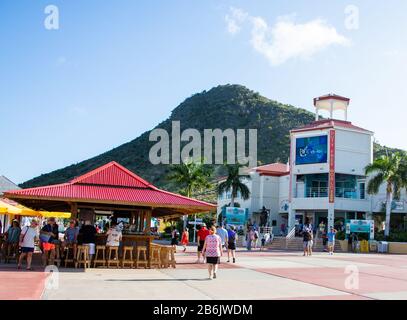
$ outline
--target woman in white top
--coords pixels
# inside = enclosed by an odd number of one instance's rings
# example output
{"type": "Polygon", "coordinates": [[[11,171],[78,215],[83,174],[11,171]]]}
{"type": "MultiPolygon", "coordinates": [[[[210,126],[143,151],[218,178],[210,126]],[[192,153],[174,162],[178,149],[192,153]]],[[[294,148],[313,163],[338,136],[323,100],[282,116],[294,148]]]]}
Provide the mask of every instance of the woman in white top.
{"type": "Polygon", "coordinates": [[[20,240],[19,244],[21,248],[22,253],[21,253],[18,264],[18,269],[21,269],[21,267],[24,257],[27,256],[27,270],[33,270],[31,266],[32,261],[32,257],[34,250],[35,244],[35,240],[39,238],[37,227],[38,227],[38,223],[37,221],[33,219],[30,226],[28,226],[24,227],[20,235],[20,240]]]}

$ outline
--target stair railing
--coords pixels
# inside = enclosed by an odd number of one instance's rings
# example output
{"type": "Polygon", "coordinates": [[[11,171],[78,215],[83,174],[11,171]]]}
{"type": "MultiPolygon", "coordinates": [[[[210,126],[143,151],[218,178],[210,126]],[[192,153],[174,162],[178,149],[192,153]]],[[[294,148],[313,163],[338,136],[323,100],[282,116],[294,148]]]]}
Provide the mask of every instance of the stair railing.
{"type": "Polygon", "coordinates": [[[296,228],[294,226],[288,233],[286,237],[286,239],[291,239],[295,237],[295,232],[296,228]]]}

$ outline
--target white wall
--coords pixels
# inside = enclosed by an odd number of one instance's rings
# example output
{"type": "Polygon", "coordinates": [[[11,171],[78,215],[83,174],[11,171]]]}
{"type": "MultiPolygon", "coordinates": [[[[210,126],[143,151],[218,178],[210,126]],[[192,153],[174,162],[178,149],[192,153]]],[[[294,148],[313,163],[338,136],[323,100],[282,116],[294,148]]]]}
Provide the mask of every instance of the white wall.
{"type": "Polygon", "coordinates": [[[372,149],[372,136],[368,134],[351,131],[336,129],[335,168],[336,173],[339,173],[364,176],[365,172],[364,170],[367,165],[371,163],[373,150],[372,149]]]}

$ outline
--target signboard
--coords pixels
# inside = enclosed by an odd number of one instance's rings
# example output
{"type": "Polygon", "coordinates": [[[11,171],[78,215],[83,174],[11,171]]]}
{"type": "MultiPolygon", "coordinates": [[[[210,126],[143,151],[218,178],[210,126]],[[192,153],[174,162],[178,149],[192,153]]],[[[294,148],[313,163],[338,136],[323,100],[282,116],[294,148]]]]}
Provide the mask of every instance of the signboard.
{"type": "Polygon", "coordinates": [[[321,163],[327,163],[327,134],[322,136],[318,136],[302,138],[296,138],[296,165],[310,164],[321,163]]]}
{"type": "Polygon", "coordinates": [[[329,172],[329,203],[334,203],[335,199],[335,131],[331,129],[330,134],[330,151],[329,172]]]}
{"type": "Polygon", "coordinates": [[[352,233],[369,233],[370,237],[370,239],[374,239],[374,220],[349,220],[346,224],[346,232],[348,235],[352,233]]]}
{"type": "Polygon", "coordinates": [[[404,209],[404,202],[402,201],[394,200],[392,203],[391,209],[397,211],[403,211],[404,209]]]}
{"type": "Polygon", "coordinates": [[[246,223],[248,216],[248,209],[244,208],[228,207],[225,209],[226,215],[226,223],[230,225],[243,225],[246,223]]]}

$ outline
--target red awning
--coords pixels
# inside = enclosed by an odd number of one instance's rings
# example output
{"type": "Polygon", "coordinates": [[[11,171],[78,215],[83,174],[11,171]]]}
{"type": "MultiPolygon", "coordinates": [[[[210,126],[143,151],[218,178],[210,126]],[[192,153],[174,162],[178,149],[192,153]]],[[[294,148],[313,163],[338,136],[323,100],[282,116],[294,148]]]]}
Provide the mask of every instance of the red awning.
{"type": "Polygon", "coordinates": [[[182,196],[181,195],[158,189],[154,186],[119,164],[115,162],[111,162],[86,174],[74,179],[68,183],[6,192],[6,197],[17,200],[22,199],[31,199],[55,201],[107,203],[115,204],[137,206],[146,206],[166,208],[187,208],[199,212],[211,211],[216,209],[216,205],[182,196]]]}

